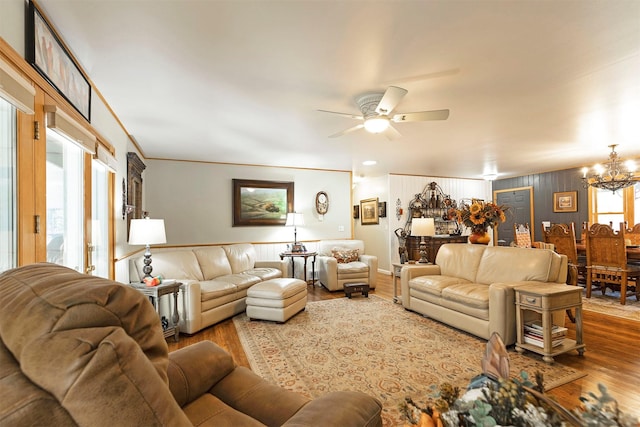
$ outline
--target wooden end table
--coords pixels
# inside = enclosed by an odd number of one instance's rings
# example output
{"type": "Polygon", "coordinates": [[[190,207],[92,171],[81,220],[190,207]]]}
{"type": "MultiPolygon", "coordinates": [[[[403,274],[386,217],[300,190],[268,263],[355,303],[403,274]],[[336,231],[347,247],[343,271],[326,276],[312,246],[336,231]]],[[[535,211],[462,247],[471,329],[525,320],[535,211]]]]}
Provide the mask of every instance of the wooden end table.
{"type": "Polygon", "coordinates": [[[582,356],[586,348],[583,342],[582,319],[582,287],[569,285],[540,283],[532,285],[526,285],[515,288],[517,311],[516,309],[517,332],[516,351],[521,352],[528,350],[543,355],[543,360],[548,363],[552,363],[554,356],[574,350],[578,351],[579,355],[582,356]],[[553,337],[552,333],[553,325],[552,313],[556,311],[565,311],[575,308],[575,321],[576,339],[574,340],[565,337],[561,345],[553,346],[553,337]],[[542,322],[543,347],[532,344],[526,343],[524,337],[524,328],[527,318],[536,318],[542,322]],[[537,313],[532,316],[530,312],[537,313]]]}
{"type": "Polygon", "coordinates": [[[159,307],[159,301],[161,296],[166,295],[173,294],[174,306],[173,314],[171,319],[172,323],[170,326],[165,329],[163,325],[164,337],[174,336],[174,339],[177,343],[179,339],[179,322],[178,299],[178,295],[182,283],[177,281],[167,281],[167,283],[162,283],[156,286],[147,286],[143,283],[136,282],[130,283],[130,286],[147,296],[154,307],[161,320],[162,320],[159,307]]]}
{"type": "Polygon", "coordinates": [[[286,257],[291,258],[292,270],[292,277],[295,278],[295,266],[294,257],[302,257],[304,260],[304,279],[307,284],[310,282],[307,279],[307,259],[311,257],[312,259],[312,274],[311,285],[315,285],[315,264],[317,252],[284,252],[279,254],[281,261],[286,257]]]}

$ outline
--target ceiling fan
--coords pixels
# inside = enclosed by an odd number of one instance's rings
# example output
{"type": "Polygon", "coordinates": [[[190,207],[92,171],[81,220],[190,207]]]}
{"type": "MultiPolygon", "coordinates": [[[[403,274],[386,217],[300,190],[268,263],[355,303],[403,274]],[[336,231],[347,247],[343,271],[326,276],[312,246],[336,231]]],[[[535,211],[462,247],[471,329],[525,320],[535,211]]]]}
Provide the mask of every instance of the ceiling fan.
{"type": "Polygon", "coordinates": [[[363,115],[357,115],[324,110],[318,110],[318,111],[340,115],[354,119],[364,121],[361,124],[329,136],[331,138],[338,137],[355,131],[363,128],[372,133],[381,133],[391,140],[395,139],[401,136],[399,132],[391,125],[391,122],[397,123],[415,121],[447,120],[449,113],[449,109],[407,113],[401,113],[391,114],[402,99],[407,94],[408,90],[395,86],[389,86],[387,90],[383,93],[366,93],[355,98],[355,101],[363,115]]]}

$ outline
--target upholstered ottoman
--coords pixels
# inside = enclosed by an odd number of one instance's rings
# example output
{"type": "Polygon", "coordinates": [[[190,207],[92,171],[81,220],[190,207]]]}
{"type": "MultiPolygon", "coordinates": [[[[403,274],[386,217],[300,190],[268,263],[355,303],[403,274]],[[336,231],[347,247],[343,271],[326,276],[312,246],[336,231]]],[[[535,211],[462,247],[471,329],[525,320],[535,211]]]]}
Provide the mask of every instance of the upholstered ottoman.
{"type": "Polygon", "coordinates": [[[299,312],[305,309],[307,298],[307,283],[303,280],[292,278],[275,278],[258,283],[249,288],[247,292],[246,305],[246,314],[251,319],[256,319],[280,322],[285,322],[290,318],[299,312]]]}

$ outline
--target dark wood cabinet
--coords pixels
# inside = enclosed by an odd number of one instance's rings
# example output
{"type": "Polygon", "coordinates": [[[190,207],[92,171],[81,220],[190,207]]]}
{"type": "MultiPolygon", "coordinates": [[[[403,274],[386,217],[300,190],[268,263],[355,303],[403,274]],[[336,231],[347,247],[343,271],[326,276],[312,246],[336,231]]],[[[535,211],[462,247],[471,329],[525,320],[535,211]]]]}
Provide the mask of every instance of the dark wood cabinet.
{"type": "MultiPolygon", "coordinates": [[[[434,263],[438,251],[441,246],[446,243],[467,243],[468,236],[463,236],[457,235],[455,236],[443,235],[441,236],[425,237],[425,241],[427,248],[427,258],[429,262],[434,263]]],[[[412,236],[408,236],[406,240],[408,259],[418,261],[420,258],[420,253],[419,249],[420,237],[412,236]]]]}

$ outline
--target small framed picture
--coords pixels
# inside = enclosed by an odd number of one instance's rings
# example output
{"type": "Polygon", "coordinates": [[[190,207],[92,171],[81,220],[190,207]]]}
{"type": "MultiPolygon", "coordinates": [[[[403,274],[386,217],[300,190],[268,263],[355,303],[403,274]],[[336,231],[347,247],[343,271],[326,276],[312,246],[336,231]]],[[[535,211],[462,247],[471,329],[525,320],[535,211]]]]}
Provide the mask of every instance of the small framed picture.
{"type": "Polygon", "coordinates": [[[360,216],[360,209],[359,205],[354,205],[353,208],[353,217],[354,219],[358,219],[360,216]]]}
{"type": "Polygon", "coordinates": [[[379,217],[381,218],[385,218],[387,215],[387,202],[379,202],[379,208],[378,206],[379,212],[379,217]]]}
{"type": "Polygon", "coordinates": [[[554,200],[553,201],[553,212],[577,212],[577,191],[569,191],[565,192],[554,192],[553,195],[554,200]]]}
{"type": "Polygon", "coordinates": [[[375,198],[366,199],[360,201],[361,219],[361,225],[378,224],[379,222],[379,202],[377,197],[375,198]]]}

